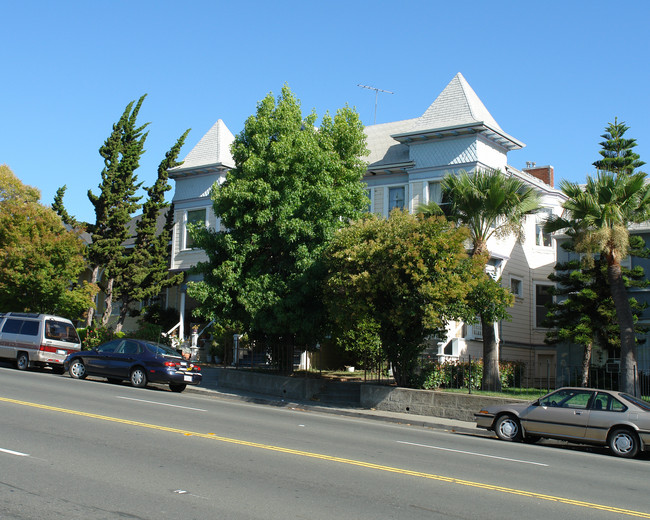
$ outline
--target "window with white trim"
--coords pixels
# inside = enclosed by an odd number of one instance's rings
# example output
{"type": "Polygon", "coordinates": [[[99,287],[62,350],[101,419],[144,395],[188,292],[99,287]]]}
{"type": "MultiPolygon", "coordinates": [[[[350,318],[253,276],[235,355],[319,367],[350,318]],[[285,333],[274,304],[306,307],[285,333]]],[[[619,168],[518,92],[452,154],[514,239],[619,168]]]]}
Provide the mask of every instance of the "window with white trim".
{"type": "Polygon", "coordinates": [[[192,249],[194,245],[194,241],[190,235],[189,231],[190,225],[197,225],[201,224],[206,225],[207,212],[205,208],[201,208],[203,209],[189,210],[185,213],[184,232],[184,240],[183,249],[192,249]]]}
{"type": "Polygon", "coordinates": [[[520,298],[523,297],[523,280],[519,278],[511,276],[510,279],[510,290],[513,295],[520,298]]]}
{"type": "Polygon", "coordinates": [[[442,189],[441,182],[429,182],[428,187],[428,202],[434,202],[438,204],[442,203],[442,189]]]}
{"type": "Polygon", "coordinates": [[[535,328],[543,328],[542,324],[548,311],[547,307],[552,301],[552,296],[549,291],[551,285],[545,284],[535,284],[535,328]]]}
{"type": "Polygon", "coordinates": [[[396,208],[398,208],[403,210],[405,206],[405,186],[389,188],[389,203],[388,210],[389,212],[396,208]]]}
{"type": "Polygon", "coordinates": [[[535,233],[536,237],[536,245],[546,247],[552,247],[552,237],[551,233],[544,232],[544,225],[548,217],[552,216],[552,212],[551,208],[541,208],[535,213],[536,223],[535,233]]]}

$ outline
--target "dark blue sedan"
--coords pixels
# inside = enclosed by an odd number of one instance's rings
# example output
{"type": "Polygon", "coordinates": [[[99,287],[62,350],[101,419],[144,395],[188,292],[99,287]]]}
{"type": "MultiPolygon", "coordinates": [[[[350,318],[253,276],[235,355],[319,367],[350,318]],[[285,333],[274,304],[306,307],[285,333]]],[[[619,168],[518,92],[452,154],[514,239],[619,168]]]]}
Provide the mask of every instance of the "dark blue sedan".
{"type": "Polygon", "coordinates": [[[152,342],[127,338],[113,340],[103,344],[91,350],[76,352],[67,356],[64,362],[64,368],[74,379],[84,379],[87,375],[106,377],[109,382],[120,382],[128,379],[134,387],[143,388],[150,382],[168,384],[171,390],[175,392],[181,392],[189,385],[197,385],[201,382],[202,376],[199,366],[183,359],[175,350],[168,346],[152,342]]]}

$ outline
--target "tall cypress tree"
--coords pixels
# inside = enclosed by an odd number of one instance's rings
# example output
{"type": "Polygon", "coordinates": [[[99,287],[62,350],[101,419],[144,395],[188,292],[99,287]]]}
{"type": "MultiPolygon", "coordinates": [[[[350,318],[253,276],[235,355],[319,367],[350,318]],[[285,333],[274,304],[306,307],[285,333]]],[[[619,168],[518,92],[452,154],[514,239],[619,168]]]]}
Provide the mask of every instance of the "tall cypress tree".
{"type": "MultiPolygon", "coordinates": [[[[92,282],[98,282],[100,267],[104,271],[101,286],[105,294],[105,309],[102,319],[102,325],[106,325],[112,312],[113,290],[115,280],[127,264],[127,256],[122,244],[128,236],[127,224],[132,215],[140,207],[139,198],[135,194],[141,185],[137,181],[135,171],[139,165],[139,160],[143,152],[147,134],[142,132],[149,123],[140,126],[136,124],[138,114],[146,94],[137,101],[129,103],[118,122],[113,125],[113,131],[99,150],[100,155],[104,158],[104,167],[101,174],[100,195],[94,195],[89,189],[88,196],[95,209],[95,223],[88,227],[93,239],[89,249],[89,258],[93,269],[92,282]]],[[[87,321],[88,326],[92,323],[94,308],[88,310],[87,321]]]]}
{"type": "Polygon", "coordinates": [[[146,300],[156,297],[163,289],[178,284],[182,279],[182,273],[170,277],[169,270],[169,259],[171,251],[171,237],[174,221],[173,206],[165,201],[165,195],[171,188],[168,182],[168,170],[183,163],[176,160],[190,130],[188,129],[177,141],[168,152],[158,168],[158,175],[155,184],[146,190],[148,197],[143,206],[143,212],[136,225],[135,245],[129,256],[126,268],[121,272],[117,287],[120,304],[120,314],[116,329],[120,331],[128,314],[130,303],[146,300]],[[161,231],[157,229],[158,216],[167,208],[165,223],[161,231]]]}

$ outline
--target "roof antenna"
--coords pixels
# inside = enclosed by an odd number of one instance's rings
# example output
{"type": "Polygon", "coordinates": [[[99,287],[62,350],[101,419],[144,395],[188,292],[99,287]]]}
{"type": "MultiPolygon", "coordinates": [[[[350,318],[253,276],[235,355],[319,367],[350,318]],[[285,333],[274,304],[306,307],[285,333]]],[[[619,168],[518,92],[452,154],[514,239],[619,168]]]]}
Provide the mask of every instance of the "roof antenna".
{"type": "Polygon", "coordinates": [[[374,123],[372,124],[376,124],[377,107],[378,95],[379,92],[390,94],[394,94],[394,92],[393,92],[370,86],[362,85],[363,84],[359,84],[356,86],[363,88],[376,91],[375,92],[375,102],[374,119],[374,123]]]}

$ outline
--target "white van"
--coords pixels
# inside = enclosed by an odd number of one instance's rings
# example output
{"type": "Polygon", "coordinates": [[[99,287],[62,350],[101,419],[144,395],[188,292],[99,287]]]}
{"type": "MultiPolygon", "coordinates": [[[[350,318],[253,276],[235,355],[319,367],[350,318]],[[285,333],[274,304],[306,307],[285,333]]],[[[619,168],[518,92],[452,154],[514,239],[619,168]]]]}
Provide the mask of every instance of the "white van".
{"type": "Polygon", "coordinates": [[[15,360],[16,366],[19,370],[25,370],[31,366],[50,366],[57,372],[63,373],[63,363],[68,354],[81,350],[81,344],[75,328],[71,321],[61,317],[43,314],[23,313],[9,313],[0,313],[0,357],[15,360]]]}

